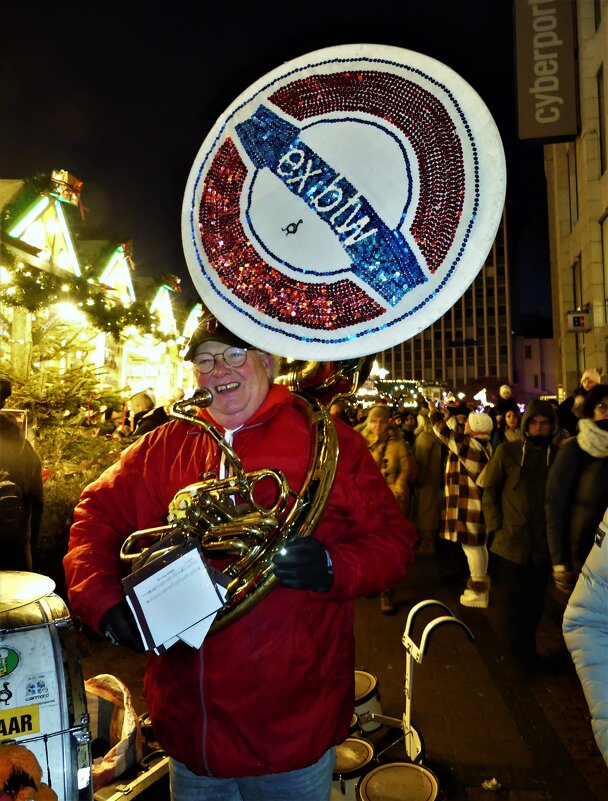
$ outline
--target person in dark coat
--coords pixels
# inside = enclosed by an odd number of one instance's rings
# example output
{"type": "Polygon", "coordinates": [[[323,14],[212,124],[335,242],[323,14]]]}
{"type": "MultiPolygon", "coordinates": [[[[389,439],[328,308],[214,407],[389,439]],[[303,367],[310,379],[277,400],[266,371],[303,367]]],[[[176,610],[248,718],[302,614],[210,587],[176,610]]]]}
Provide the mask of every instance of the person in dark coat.
{"type": "Polygon", "coordinates": [[[7,533],[8,522],[0,519],[0,570],[32,571],[32,557],[38,541],[43,508],[42,468],[40,459],[29,442],[25,438],[23,432],[14,417],[8,413],[0,412],[0,479],[11,481],[21,489],[23,505],[18,524],[18,531],[7,533]]]}
{"type": "Polygon", "coordinates": [[[502,444],[491,459],[484,474],[482,504],[487,531],[493,538],[490,550],[499,557],[497,567],[505,593],[504,617],[511,651],[524,671],[535,670],[541,664],[536,645],[536,630],[542,616],[547,585],[551,574],[551,562],[548,548],[543,499],[548,472],[558,450],[553,440],[558,428],[557,417],[553,404],[536,398],[530,402],[522,420],[523,439],[502,444]]]}
{"type": "Polygon", "coordinates": [[[552,560],[554,580],[558,588],[568,594],[572,590],[581,567],[588,555],[608,498],[608,385],[596,384],[584,397],[583,416],[579,421],[579,430],[577,436],[567,440],[560,449],[548,476],[545,500],[548,542],[552,560]]]}

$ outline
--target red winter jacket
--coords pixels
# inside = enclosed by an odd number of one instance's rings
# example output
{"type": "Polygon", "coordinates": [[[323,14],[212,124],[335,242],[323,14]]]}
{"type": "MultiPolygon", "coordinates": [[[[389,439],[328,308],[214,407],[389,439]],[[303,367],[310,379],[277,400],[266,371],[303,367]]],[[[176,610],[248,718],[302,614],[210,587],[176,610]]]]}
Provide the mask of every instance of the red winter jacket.
{"type": "MultiPolygon", "coordinates": [[[[340,450],[335,484],[315,535],[326,547],[333,561],[334,583],[328,594],[276,587],[239,620],[207,638],[199,651],[179,643],[160,656],[150,655],[146,669],[145,691],[155,733],[166,752],[199,774],[233,777],[290,771],[312,764],[330,747],[346,739],[354,708],[354,597],[375,594],[403,580],[416,536],[413,526],[407,522],[373,461],[362,437],[342,423],[338,427],[340,450]]],[[[124,538],[133,531],[164,524],[169,502],[180,488],[199,480],[205,472],[219,470],[219,449],[198,426],[175,420],[150,432],[123,453],[121,459],[85,490],[76,509],[65,567],[71,608],[95,629],[105,611],[124,598],[120,581],[125,571],[117,555],[124,538]]],[[[248,423],[234,434],[233,446],[247,471],[271,466],[284,472],[292,488],[300,488],[305,474],[310,443],[309,427],[286,388],[274,385],[265,401],[248,423]]]]}

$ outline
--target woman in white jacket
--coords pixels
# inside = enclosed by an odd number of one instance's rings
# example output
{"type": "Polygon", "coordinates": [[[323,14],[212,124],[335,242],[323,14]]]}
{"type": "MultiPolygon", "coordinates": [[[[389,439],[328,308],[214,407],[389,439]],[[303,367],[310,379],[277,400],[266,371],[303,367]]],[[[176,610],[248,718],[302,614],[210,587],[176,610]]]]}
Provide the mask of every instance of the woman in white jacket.
{"type": "Polygon", "coordinates": [[[568,603],[563,620],[563,630],[566,644],[574,662],[589,707],[593,732],[600,751],[608,765],[608,508],[600,524],[592,547],[568,603]]]}

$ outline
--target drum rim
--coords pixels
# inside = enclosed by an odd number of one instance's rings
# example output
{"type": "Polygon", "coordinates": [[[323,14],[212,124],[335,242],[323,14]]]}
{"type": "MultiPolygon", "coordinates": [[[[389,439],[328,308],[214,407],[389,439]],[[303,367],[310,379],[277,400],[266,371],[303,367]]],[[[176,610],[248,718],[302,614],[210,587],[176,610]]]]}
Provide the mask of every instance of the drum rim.
{"type": "Polygon", "coordinates": [[[335,781],[347,780],[361,777],[368,772],[368,766],[375,756],[375,750],[372,742],[362,737],[349,737],[337,746],[336,750],[342,745],[353,740],[358,743],[362,743],[368,748],[368,757],[365,762],[358,765],[349,770],[338,771],[334,769],[332,772],[332,780],[335,781]]]}
{"type": "Polygon", "coordinates": [[[362,695],[358,696],[355,694],[355,707],[369,700],[375,696],[379,695],[378,682],[377,676],[367,671],[359,670],[355,670],[355,692],[356,694],[356,674],[358,673],[370,677],[373,681],[369,690],[362,695]]]}
{"type": "Polygon", "coordinates": [[[435,801],[439,798],[440,788],[439,781],[434,772],[425,766],[410,762],[400,761],[396,761],[377,766],[366,772],[360,779],[357,785],[356,792],[357,801],[373,801],[373,799],[363,798],[361,794],[365,787],[366,783],[377,773],[388,768],[403,767],[416,770],[426,775],[430,780],[434,794],[428,797],[427,801],[435,801]]]}

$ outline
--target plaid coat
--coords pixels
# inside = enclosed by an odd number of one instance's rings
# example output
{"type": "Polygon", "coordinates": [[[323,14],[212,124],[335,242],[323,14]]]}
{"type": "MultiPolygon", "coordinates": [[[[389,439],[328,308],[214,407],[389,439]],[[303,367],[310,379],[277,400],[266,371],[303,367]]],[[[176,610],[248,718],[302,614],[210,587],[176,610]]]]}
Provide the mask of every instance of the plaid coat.
{"type": "Polygon", "coordinates": [[[435,433],[448,449],[448,456],[446,466],[441,538],[469,545],[484,545],[486,541],[486,532],[481,503],[481,490],[475,482],[491,456],[491,448],[488,435],[473,437],[460,430],[454,429],[445,420],[437,422],[433,427],[435,433]]]}

